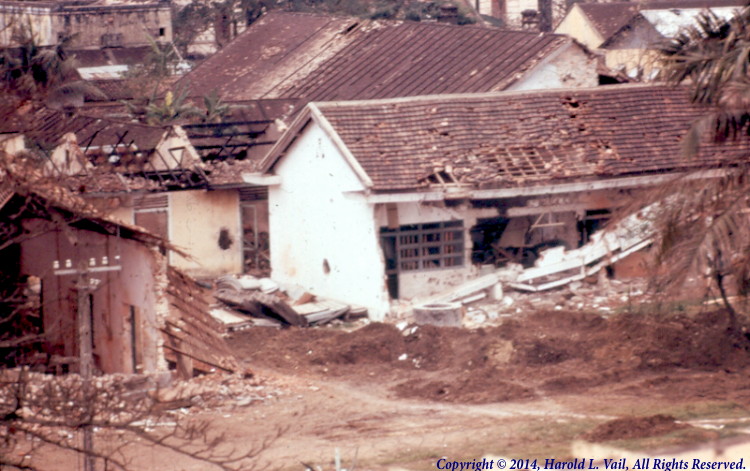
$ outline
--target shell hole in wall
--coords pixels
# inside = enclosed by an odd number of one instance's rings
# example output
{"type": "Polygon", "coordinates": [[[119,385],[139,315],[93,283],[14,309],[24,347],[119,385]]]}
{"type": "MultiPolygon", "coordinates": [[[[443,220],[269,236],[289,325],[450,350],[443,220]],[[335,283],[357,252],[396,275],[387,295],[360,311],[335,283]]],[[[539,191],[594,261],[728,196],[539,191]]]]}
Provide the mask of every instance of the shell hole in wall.
{"type": "Polygon", "coordinates": [[[219,247],[223,250],[227,250],[231,247],[234,242],[229,233],[229,230],[225,228],[221,228],[219,235],[218,242],[219,247]]]}
{"type": "Polygon", "coordinates": [[[330,273],[330,266],[328,261],[326,260],[328,259],[324,259],[323,262],[323,271],[326,275],[330,273]]]}

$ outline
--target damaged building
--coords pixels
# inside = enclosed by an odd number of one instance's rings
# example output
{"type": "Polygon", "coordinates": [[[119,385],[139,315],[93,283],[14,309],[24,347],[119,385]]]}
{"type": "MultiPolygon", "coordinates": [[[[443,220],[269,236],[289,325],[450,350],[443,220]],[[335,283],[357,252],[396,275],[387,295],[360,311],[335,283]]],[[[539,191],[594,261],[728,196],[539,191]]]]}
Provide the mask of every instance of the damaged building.
{"type": "Polygon", "coordinates": [[[79,372],[86,361],[90,370],[106,373],[137,373],[152,374],[176,369],[184,377],[191,377],[195,371],[237,370],[237,363],[220,337],[198,287],[181,273],[168,267],[163,254],[167,243],[160,237],[102,215],[86,202],[35,172],[25,172],[21,165],[13,164],[9,169],[13,174],[5,174],[0,189],[0,217],[3,303],[1,316],[6,327],[1,338],[3,361],[6,365],[30,365],[52,372],[79,372]]]}
{"type": "Polygon", "coordinates": [[[168,2],[109,2],[96,0],[56,1],[21,1],[5,0],[0,3],[0,47],[19,47],[19,34],[33,37],[37,46],[53,46],[65,38],[69,38],[69,49],[129,48],[149,46],[149,38],[154,38],[157,42],[172,43],[172,26],[171,9],[168,2]]]}
{"type": "MultiPolygon", "coordinates": [[[[272,275],[278,281],[302,286],[314,294],[368,307],[371,317],[381,319],[389,310],[389,300],[428,297],[476,277],[484,266],[497,267],[510,261],[530,266],[545,248],[557,246],[569,250],[583,246],[606,222],[611,211],[621,205],[636,190],[667,182],[692,166],[713,166],[743,150],[736,147],[720,150],[714,145],[704,145],[700,158],[687,162],[680,155],[680,139],[701,111],[689,104],[686,90],[655,86],[631,85],[591,89],[436,96],[348,102],[310,103],[275,146],[262,166],[269,184],[272,275]]],[[[636,240],[626,249],[638,248],[636,240]]]]}
{"type": "Polygon", "coordinates": [[[0,136],[7,142],[6,148],[10,153],[29,152],[42,157],[46,174],[58,178],[68,188],[82,195],[92,204],[123,223],[136,225],[164,238],[181,250],[165,252],[170,265],[197,277],[213,277],[228,273],[241,273],[251,270],[268,270],[267,207],[263,198],[266,190],[241,181],[241,165],[229,166],[222,161],[222,153],[229,147],[234,152],[242,145],[249,147],[247,135],[244,139],[227,136],[211,137],[210,125],[194,125],[187,129],[177,125],[152,126],[83,115],[70,116],[53,110],[40,109],[28,112],[21,119],[8,121],[0,127],[0,136]]]}

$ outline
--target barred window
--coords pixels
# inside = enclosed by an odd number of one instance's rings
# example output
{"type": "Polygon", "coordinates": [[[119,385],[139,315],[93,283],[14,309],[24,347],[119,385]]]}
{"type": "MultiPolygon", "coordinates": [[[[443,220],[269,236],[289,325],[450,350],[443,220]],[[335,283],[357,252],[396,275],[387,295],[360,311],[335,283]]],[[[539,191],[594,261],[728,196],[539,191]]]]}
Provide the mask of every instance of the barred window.
{"type": "Polygon", "coordinates": [[[398,272],[435,269],[456,267],[464,265],[464,240],[463,221],[448,221],[442,222],[407,225],[401,226],[397,229],[381,228],[381,234],[386,262],[386,268],[389,273],[398,272]]]}

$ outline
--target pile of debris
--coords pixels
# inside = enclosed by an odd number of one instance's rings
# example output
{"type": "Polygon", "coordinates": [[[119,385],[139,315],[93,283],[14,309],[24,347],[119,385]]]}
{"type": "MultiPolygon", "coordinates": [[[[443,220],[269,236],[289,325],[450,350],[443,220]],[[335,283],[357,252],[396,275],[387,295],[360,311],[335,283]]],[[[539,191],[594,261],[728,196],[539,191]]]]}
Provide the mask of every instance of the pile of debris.
{"type": "Polygon", "coordinates": [[[250,275],[235,276],[227,275],[219,278],[216,282],[214,297],[221,303],[210,311],[212,316],[224,325],[227,332],[239,330],[253,326],[268,326],[272,327],[291,326],[305,327],[325,324],[337,319],[349,320],[368,316],[365,308],[350,305],[331,300],[318,299],[304,289],[294,286],[284,288],[269,278],[256,278],[250,275]]]}
{"type": "MultiPolygon", "coordinates": [[[[569,310],[595,312],[603,316],[646,302],[653,301],[652,296],[647,287],[647,280],[643,278],[634,278],[617,280],[608,278],[605,271],[601,271],[595,275],[572,281],[563,286],[541,292],[533,292],[516,288],[500,270],[472,280],[438,296],[420,300],[407,306],[396,306],[396,311],[406,315],[408,311],[416,322],[420,323],[418,314],[423,307],[445,307],[446,315],[450,314],[450,307],[461,307],[462,314],[455,326],[475,327],[502,322],[502,318],[529,311],[569,310]]],[[[524,270],[519,266],[515,273],[520,273],[524,270]]],[[[442,324],[435,322],[423,322],[438,325],[442,324]]],[[[410,318],[408,315],[396,316],[410,318]]],[[[514,270],[506,267],[509,272],[514,270]]]]}

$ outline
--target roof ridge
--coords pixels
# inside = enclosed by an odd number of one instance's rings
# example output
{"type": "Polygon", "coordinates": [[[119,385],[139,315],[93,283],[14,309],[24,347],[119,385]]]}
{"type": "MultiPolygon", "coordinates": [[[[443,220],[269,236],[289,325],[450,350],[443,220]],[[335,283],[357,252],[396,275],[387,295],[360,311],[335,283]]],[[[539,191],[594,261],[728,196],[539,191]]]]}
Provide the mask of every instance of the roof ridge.
{"type": "Polygon", "coordinates": [[[315,106],[323,112],[327,109],[346,108],[367,105],[391,105],[407,103],[414,103],[433,102],[438,103],[468,99],[472,101],[480,101],[488,98],[509,97],[518,97],[526,95],[535,95],[533,96],[573,93],[579,94],[583,92],[601,91],[612,91],[616,89],[668,89],[681,88],[665,84],[643,83],[633,83],[629,84],[623,84],[578,88],[566,88],[542,90],[511,90],[475,93],[441,94],[362,100],[316,101],[309,103],[315,106]]]}

